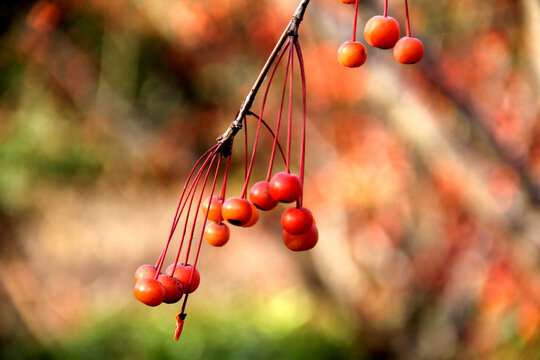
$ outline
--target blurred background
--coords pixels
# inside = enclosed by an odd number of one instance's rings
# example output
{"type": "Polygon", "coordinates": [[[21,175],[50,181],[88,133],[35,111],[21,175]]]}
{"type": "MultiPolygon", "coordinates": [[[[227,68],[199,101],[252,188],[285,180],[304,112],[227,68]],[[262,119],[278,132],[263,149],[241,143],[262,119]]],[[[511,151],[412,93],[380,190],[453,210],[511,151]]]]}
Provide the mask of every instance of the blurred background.
{"type": "MultiPolygon", "coordinates": [[[[310,252],[292,253],[281,243],[280,210],[262,214],[259,223],[251,229],[232,229],[231,241],[221,249],[203,243],[199,266],[202,285],[190,298],[184,331],[178,343],[172,340],[178,304],[149,309],[133,298],[133,274],[138,265],[155,262],[165,242],[181,188],[192,165],[232,121],[271,49],[298,5],[294,0],[199,0],[114,0],[59,1],[3,0],[0,11],[0,359],[534,359],[540,350],[540,4],[537,0],[453,1],[411,0],[412,34],[423,40],[427,55],[418,65],[404,66],[395,62],[391,52],[368,47],[368,60],[361,69],[345,69],[336,62],[337,47],[351,36],[354,8],[337,0],[311,0],[300,30],[307,75],[309,119],[305,203],[314,213],[320,233],[319,244],[310,252]]],[[[228,194],[239,194],[243,173],[241,145],[234,154],[228,194]]],[[[382,12],[383,1],[360,1],[359,40],[367,19],[382,12]]],[[[264,178],[269,150],[267,137],[260,148],[253,181],[264,178]]],[[[280,84],[270,90],[267,121],[273,122],[280,84]]],[[[390,0],[389,14],[405,24],[403,2],[390,0]]]]}

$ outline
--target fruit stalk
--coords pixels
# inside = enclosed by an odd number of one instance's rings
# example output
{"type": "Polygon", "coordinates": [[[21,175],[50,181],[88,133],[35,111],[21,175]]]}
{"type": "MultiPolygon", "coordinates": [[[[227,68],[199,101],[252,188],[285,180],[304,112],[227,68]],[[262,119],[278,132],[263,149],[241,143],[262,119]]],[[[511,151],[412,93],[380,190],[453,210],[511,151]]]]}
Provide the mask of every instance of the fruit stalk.
{"type": "Polygon", "coordinates": [[[219,150],[225,157],[229,157],[233,138],[243,126],[244,119],[249,112],[253,104],[255,98],[265,78],[289,36],[296,37],[298,34],[298,29],[310,0],[301,0],[294,14],[275,46],[268,58],[254,84],[242,104],[237,114],[235,119],[229,126],[226,131],[217,138],[217,141],[220,145],[219,150]]]}

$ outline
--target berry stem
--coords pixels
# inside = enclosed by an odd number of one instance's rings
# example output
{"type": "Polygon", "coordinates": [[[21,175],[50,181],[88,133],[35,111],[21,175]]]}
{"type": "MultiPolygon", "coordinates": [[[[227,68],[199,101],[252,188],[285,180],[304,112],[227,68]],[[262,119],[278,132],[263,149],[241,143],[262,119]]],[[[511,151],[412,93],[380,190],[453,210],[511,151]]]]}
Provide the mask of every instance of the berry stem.
{"type": "MultiPolygon", "coordinates": [[[[243,199],[246,196],[252,169],[254,165],[255,156],[260,132],[260,125],[264,122],[263,117],[265,107],[270,87],[274,77],[277,69],[287,49],[288,49],[290,45],[288,42],[285,47],[281,52],[275,64],[274,68],[268,81],[264,96],[262,102],[260,116],[258,117],[259,121],[257,127],[249,168],[246,174],[241,196],[243,199]]],[[[254,113],[248,112],[249,115],[254,113]]],[[[247,122],[245,124],[247,127],[247,122]]],[[[268,127],[265,122],[266,127],[268,127]]],[[[280,149],[281,151],[281,145],[280,149]]]]}
{"type": "MultiPolygon", "coordinates": [[[[287,173],[290,173],[290,163],[291,163],[290,159],[291,155],[292,139],[292,119],[293,97],[293,91],[294,69],[294,50],[292,45],[289,50],[290,54],[290,67],[289,90],[289,97],[288,120],[287,143],[287,154],[286,169],[287,173]]],[[[291,37],[291,43],[294,43],[294,41],[291,37]]]]}
{"type": "Polygon", "coordinates": [[[355,14],[353,27],[352,40],[354,43],[356,40],[357,26],[358,10],[359,4],[359,0],[356,0],[355,3],[355,14]]]}
{"type": "MultiPolygon", "coordinates": [[[[261,119],[261,122],[265,127],[272,137],[272,139],[275,139],[275,135],[271,128],[269,126],[265,121],[261,119]]],[[[281,145],[279,141],[277,143],[278,150],[280,151],[284,164],[286,164],[286,158],[281,145]]],[[[249,114],[250,115],[254,116],[255,118],[260,119],[260,117],[256,114],[250,111],[249,114]]]]}
{"type": "Polygon", "coordinates": [[[299,175],[302,185],[302,193],[299,199],[298,203],[298,207],[302,207],[303,201],[303,190],[304,184],[305,164],[306,142],[306,134],[307,112],[306,80],[304,64],[303,57],[299,40],[295,44],[296,53],[298,58],[299,65],[301,78],[302,98],[302,111],[303,115],[302,124],[302,138],[300,160],[300,164],[299,175]]]}
{"type": "MultiPolygon", "coordinates": [[[[273,147],[272,149],[266,181],[269,181],[271,176],[275,157],[276,148],[279,135],[279,132],[282,116],[287,85],[287,81],[289,73],[289,68],[291,61],[291,55],[292,53],[290,48],[289,51],[285,74],[284,84],[281,97],[280,108],[277,121],[273,147]]],[[[291,38],[291,42],[294,40],[291,38]]]]}
{"type": "MultiPolygon", "coordinates": [[[[197,161],[193,167],[189,174],[186,182],[184,186],[178,203],[170,233],[165,246],[156,264],[157,274],[159,275],[163,262],[172,238],[176,229],[179,220],[185,205],[181,207],[188,186],[192,176],[202,160],[206,158],[206,160],[199,170],[200,172],[202,168],[204,168],[210,155],[209,154],[217,149],[217,145],[214,145],[201,156],[197,161]]],[[[188,193],[188,198],[191,191],[191,187],[188,193]]]]}
{"type": "Polygon", "coordinates": [[[408,5],[408,0],[404,0],[405,4],[406,20],[406,28],[407,36],[409,37],[411,36],[410,25],[410,21],[408,5]]]}
{"type": "Polygon", "coordinates": [[[387,17],[388,9],[388,0],[385,0],[384,7],[384,17],[387,17]]]}

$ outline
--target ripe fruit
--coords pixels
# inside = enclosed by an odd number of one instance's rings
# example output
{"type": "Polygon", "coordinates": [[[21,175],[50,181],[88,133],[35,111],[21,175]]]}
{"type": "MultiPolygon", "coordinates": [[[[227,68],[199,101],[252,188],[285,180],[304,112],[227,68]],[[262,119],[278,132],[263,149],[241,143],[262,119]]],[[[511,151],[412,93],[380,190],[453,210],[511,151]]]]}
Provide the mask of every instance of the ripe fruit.
{"type": "Polygon", "coordinates": [[[251,189],[249,194],[249,198],[252,203],[259,209],[266,211],[271,210],[277,206],[278,202],[271,197],[269,191],[270,183],[266,181],[261,181],[254,184],[251,189]]]}
{"type": "Polygon", "coordinates": [[[270,195],[273,199],[278,201],[287,203],[292,202],[298,200],[302,193],[302,184],[300,178],[297,176],[289,173],[283,172],[279,172],[273,176],[270,182],[270,186],[269,191],[270,195]]]}
{"type": "Polygon", "coordinates": [[[198,270],[194,269],[193,277],[191,285],[190,282],[191,273],[193,270],[193,266],[189,264],[184,266],[183,263],[178,263],[175,269],[173,275],[172,272],[175,264],[171,264],[166,270],[165,274],[172,276],[177,279],[184,284],[184,293],[188,294],[191,293],[197,289],[200,283],[200,275],[198,270]]]}
{"type": "Polygon", "coordinates": [[[251,216],[250,220],[242,227],[250,227],[256,224],[259,218],[259,213],[256,207],[250,202],[251,210],[251,216]]]}
{"type": "Polygon", "coordinates": [[[317,244],[318,240],[318,229],[314,223],[311,228],[306,232],[302,234],[296,235],[283,231],[283,241],[286,246],[293,251],[303,251],[311,249],[317,244]]]}
{"type": "Polygon", "coordinates": [[[224,245],[229,241],[230,231],[227,225],[223,223],[219,224],[215,223],[209,223],[206,227],[204,233],[204,238],[209,244],[213,246],[220,247],[224,245]]]}
{"type": "Polygon", "coordinates": [[[404,36],[397,42],[395,46],[393,51],[395,59],[399,62],[403,64],[412,64],[416,63],[422,59],[424,52],[424,48],[423,44],[419,39],[411,37],[404,36]]]}
{"type": "Polygon", "coordinates": [[[165,290],[165,294],[163,302],[171,304],[178,302],[181,298],[183,294],[183,283],[179,280],[173,277],[164,274],[160,274],[157,280],[162,284],[165,290]]]}
{"type": "Polygon", "coordinates": [[[312,215],[311,211],[305,208],[300,208],[292,207],[285,210],[281,218],[281,223],[283,228],[287,233],[295,235],[306,233],[311,228],[314,223],[313,215],[312,215]]]}
{"type": "Polygon", "coordinates": [[[209,198],[205,199],[202,205],[202,212],[205,217],[207,213],[209,208],[208,219],[217,222],[220,220],[221,214],[221,209],[223,202],[223,200],[219,199],[219,197],[215,195],[213,195],[211,199],[209,198]]]}
{"type": "Polygon", "coordinates": [[[359,67],[365,63],[367,56],[366,50],[363,44],[359,42],[349,40],[344,42],[338,49],[338,62],[342,65],[346,67],[359,67]]]}
{"type": "Polygon", "coordinates": [[[366,41],[369,45],[383,49],[389,49],[393,47],[399,39],[400,33],[399,23],[392,17],[387,17],[378,15],[371,18],[366,24],[364,31],[364,36],[366,41]]]}
{"type": "Polygon", "coordinates": [[[239,226],[243,226],[248,223],[251,219],[252,213],[252,206],[248,200],[238,197],[234,197],[224,200],[221,210],[221,214],[223,218],[233,225],[239,226]]]}
{"type": "Polygon", "coordinates": [[[134,283],[136,283],[140,280],[144,278],[154,278],[157,271],[157,269],[152,265],[147,264],[140,266],[136,271],[134,277],[134,283]]]}
{"type": "Polygon", "coordinates": [[[147,305],[152,306],[156,306],[162,303],[164,299],[165,295],[165,289],[163,285],[158,281],[152,278],[144,278],[135,283],[134,293],[135,297],[140,301],[147,305]]]}

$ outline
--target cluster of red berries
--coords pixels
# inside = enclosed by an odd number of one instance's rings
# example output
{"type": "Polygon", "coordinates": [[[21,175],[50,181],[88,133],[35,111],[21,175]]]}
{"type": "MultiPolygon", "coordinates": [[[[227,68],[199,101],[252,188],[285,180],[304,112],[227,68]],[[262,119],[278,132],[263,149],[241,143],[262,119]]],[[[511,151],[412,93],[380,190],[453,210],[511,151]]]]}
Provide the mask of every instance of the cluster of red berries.
{"type": "Polygon", "coordinates": [[[164,274],[158,272],[155,266],[147,264],[141,266],[136,270],[134,278],[135,283],[134,294],[137,299],[147,305],[152,306],[156,306],[162,303],[172,304],[178,302],[184,294],[188,294],[194,291],[198,288],[200,281],[200,275],[198,270],[189,265],[185,265],[182,263],[172,263],[166,270],[164,274]]]}
{"type": "MultiPolygon", "coordinates": [[[[424,47],[422,42],[417,38],[411,37],[408,4],[407,0],[405,0],[406,24],[407,35],[400,38],[400,26],[396,19],[387,15],[388,4],[388,0],[385,0],[384,15],[378,15],[371,18],[366,24],[364,31],[364,36],[367,43],[372,46],[382,49],[393,49],[394,58],[399,62],[403,64],[412,64],[416,63],[422,59],[424,52],[424,47]]],[[[356,40],[356,32],[358,5],[358,0],[340,0],[348,4],[356,3],[355,15],[352,40],[344,42],[338,49],[338,60],[341,65],[348,67],[358,67],[364,64],[367,58],[367,53],[364,45],[356,40]]]]}
{"type": "MultiPolygon", "coordinates": [[[[280,203],[296,203],[296,205],[285,210],[280,218],[283,229],[282,239],[287,248],[294,251],[310,250],[318,243],[318,232],[312,212],[303,206],[303,187],[306,141],[306,94],[304,65],[300,45],[295,30],[300,17],[296,16],[291,21],[290,28],[284,33],[283,41],[288,40],[269,63],[267,71],[273,66],[269,76],[259,116],[248,109],[239,111],[239,115],[226,132],[218,138],[218,142],[199,158],[190,173],[182,190],[169,236],[156,265],[143,265],[136,270],[134,294],[139,301],[150,306],[156,306],[162,303],[175,303],[184,297],[180,313],[175,316],[177,324],[174,338],[178,340],[186,316],[184,312],[189,294],[196,290],[200,282],[200,276],[197,265],[203,239],[212,246],[221,247],[229,241],[230,235],[228,224],[240,227],[250,227],[256,224],[259,218],[259,210],[268,211],[273,209],[280,203]],[[302,88],[302,118],[299,175],[291,174],[291,160],[293,132],[293,84],[295,57],[298,61],[302,88]],[[244,184],[240,197],[225,197],[235,135],[244,128],[244,184]],[[253,169],[258,141],[262,127],[267,129],[273,139],[273,143],[266,180],[255,183],[248,192],[250,177],[253,169]],[[287,54],[285,78],[275,127],[271,128],[264,118],[264,111],[270,87],[280,63],[287,54]],[[183,230],[174,262],[161,273],[164,262],[175,231],[181,220],[183,220],[183,230]],[[252,117],[258,119],[250,161],[248,161],[248,140],[247,119],[252,117]],[[279,141],[280,126],[284,117],[287,125],[287,143],[285,152],[279,141]],[[274,162],[278,149],[287,171],[273,173],[274,162]],[[217,195],[216,186],[224,158],[226,162],[223,172],[221,191],[217,195]],[[287,115],[282,116],[287,92],[289,101],[287,115]],[[207,184],[211,184],[209,196],[206,190],[207,184]],[[178,262],[182,253],[185,258],[184,262],[178,262]],[[208,181],[213,170],[213,181],[208,181]],[[198,221],[202,222],[202,226],[196,227],[198,221]],[[202,216],[192,215],[201,212],[202,216]]],[[[250,103],[249,94],[243,105],[250,103]]]]}
{"type": "Polygon", "coordinates": [[[259,210],[268,211],[274,209],[279,202],[286,203],[297,202],[297,206],[286,209],[282,215],[281,222],[283,229],[283,242],[290,250],[297,251],[309,250],[315,246],[318,240],[318,231],[311,211],[299,205],[299,201],[302,194],[302,183],[299,176],[285,172],[279,172],[273,176],[270,181],[260,181],[254,184],[249,193],[249,200],[241,197],[231,197],[225,200],[215,195],[205,200],[202,207],[203,215],[213,222],[207,224],[204,233],[204,239],[211,245],[218,247],[225,245],[229,241],[230,229],[221,221],[224,220],[233,225],[243,227],[251,227],[259,220],[259,210]]]}

